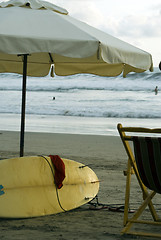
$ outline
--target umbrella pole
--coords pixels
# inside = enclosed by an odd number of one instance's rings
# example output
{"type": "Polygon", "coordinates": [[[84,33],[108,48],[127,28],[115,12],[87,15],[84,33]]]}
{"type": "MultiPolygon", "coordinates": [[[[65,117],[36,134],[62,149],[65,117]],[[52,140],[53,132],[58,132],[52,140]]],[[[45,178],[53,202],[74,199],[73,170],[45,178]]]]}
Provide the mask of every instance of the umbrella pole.
{"type": "Polygon", "coordinates": [[[28,54],[24,54],[23,57],[24,58],[23,61],[23,77],[22,94],[22,98],[21,115],[21,124],[20,141],[20,156],[21,158],[24,154],[24,139],[25,123],[25,113],[26,97],[26,84],[27,68],[27,58],[28,54]]]}

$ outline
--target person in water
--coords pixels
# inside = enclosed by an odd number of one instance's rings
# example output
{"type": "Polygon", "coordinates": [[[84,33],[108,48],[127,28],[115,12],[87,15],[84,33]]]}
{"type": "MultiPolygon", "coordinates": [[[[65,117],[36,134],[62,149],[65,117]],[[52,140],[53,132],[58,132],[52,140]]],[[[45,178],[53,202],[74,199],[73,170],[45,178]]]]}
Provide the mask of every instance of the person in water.
{"type": "Polygon", "coordinates": [[[159,68],[161,71],[161,61],[159,64],[159,68]]]}
{"type": "Polygon", "coordinates": [[[158,86],[156,86],[154,92],[155,90],[155,95],[159,94],[158,93],[158,86]]]}

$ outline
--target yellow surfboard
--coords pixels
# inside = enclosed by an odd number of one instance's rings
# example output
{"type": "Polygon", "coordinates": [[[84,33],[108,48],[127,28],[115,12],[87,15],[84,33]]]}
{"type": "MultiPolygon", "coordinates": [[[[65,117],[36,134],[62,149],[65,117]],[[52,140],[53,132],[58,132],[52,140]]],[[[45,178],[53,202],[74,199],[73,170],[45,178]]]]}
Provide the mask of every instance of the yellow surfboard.
{"type": "Polygon", "coordinates": [[[24,218],[49,215],[71,210],[80,206],[90,201],[97,195],[99,188],[99,182],[95,173],[89,167],[77,162],[67,159],[62,159],[65,165],[65,178],[63,182],[63,187],[59,189],[56,186],[54,180],[54,175],[55,171],[51,161],[50,157],[37,156],[25,157],[0,160],[0,218],[24,218]]]}

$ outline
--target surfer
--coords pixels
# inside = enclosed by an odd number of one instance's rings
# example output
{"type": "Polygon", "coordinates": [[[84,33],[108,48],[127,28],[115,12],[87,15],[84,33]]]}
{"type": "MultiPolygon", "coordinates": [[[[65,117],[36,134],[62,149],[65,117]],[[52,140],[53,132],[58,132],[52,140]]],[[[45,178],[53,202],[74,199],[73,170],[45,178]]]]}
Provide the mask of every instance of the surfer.
{"type": "Polygon", "coordinates": [[[154,92],[155,90],[155,95],[159,94],[158,93],[158,86],[156,86],[154,92]]]}

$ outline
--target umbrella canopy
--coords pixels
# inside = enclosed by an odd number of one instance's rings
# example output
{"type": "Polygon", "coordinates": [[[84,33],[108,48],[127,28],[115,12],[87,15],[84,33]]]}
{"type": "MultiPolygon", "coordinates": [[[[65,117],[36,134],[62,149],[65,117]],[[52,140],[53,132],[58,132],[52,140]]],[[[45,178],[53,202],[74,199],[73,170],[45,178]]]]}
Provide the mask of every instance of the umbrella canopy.
{"type": "Polygon", "coordinates": [[[10,72],[23,73],[22,63],[23,61],[19,55],[25,54],[29,54],[28,59],[28,68],[27,75],[34,76],[44,76],[48,74],[52,63],[54,63],[55,69],[55,73],[58,75],[66,75],[80,73],[91,73],[103,76],[114,76],[118,75],[123,71],[125,76],[127,73],[133,71],[138,72],[142,72],[149,69],[152,70],[152,59],[150,54],[135,47],[99,30],[73,18],[69,16],[66,10],[44,1],[38,0],[10,0],[12,1],[0,3],[0,72],[10,72]]]}
{"type": "Polygon", "coordinates": [[[130,71],[141,72],[153,69],[152,58],[150,54],[135,47],[99,30],[69,16],[67,10],[45,1],[37,0],[13,0],[0,3],[0,72],[10,72],[23,74],[22,110],[21,125],[20,156],[23,156],[25,116],[26,76],[46,76],[49,72],[52,65],[51,75],[54,75],[54,71],[58,75],[68,75],[80,73],[90,73],[102,76],[115,76],[123,73],[125,77],[130,71]]]}

